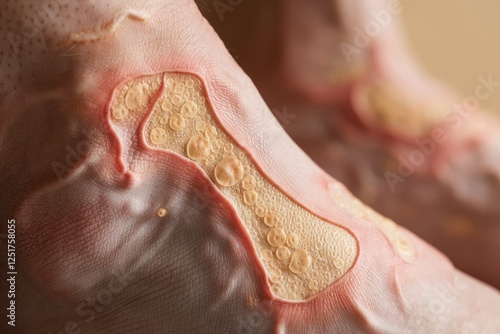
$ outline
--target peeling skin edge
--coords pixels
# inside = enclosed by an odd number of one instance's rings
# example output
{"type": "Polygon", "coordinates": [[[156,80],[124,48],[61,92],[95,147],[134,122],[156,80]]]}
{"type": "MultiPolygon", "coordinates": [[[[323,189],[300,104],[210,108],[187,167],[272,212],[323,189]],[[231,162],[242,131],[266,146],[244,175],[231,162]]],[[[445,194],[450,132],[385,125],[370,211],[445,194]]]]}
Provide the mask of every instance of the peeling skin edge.
{"type": "Polygon", "coordinates": [[[113,34],[119,27],[125,19],[129,18],[135,21],[142,22],[146,20],[147,16],[144,12],[137,10],[128,10],[127,12],[122,14],[116,18],[104,24],[100,30],[75,33],[71,33],[69,39],[69,43],[81,43],[94,42],[102,39],[113,34]]]}

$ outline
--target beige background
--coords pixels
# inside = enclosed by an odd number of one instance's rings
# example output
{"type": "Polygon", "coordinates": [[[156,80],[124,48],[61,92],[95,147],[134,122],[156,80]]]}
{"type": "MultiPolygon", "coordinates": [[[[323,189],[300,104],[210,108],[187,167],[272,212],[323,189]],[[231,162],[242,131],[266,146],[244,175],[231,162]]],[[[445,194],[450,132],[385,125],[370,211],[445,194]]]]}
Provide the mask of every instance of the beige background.
{"type": "MultiPolygon", "coordinates": [[[[418,58],[427,70],[451,85],[464,95],[473,94],[479,75],[487,75],[491,73],[496,81],[500,82],[500,1],[496,0],[400,0],[403,6],[402,16],[412,48],[418,58]]],[[[500,87],[490,98],[481,104],[485,107],[500,113],[500,87]]]]}

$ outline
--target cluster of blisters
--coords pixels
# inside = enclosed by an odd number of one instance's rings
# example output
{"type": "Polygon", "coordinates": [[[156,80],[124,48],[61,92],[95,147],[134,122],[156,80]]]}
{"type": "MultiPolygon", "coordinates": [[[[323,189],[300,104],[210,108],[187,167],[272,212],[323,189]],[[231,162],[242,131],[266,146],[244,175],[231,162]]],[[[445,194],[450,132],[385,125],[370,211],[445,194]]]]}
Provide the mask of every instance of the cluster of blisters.
{"type": "MultiPolygon", "coordinates": [[[[111,115],[118,126],[124,127],[138,124],[139,117],[149,115],[143,136],[150,146],[170,150],[191,159],[203,169],[228,200],[232,202],[249,233],[268,276],[269,282],[275,295],[287,300],[304,300],[325,289],[352,266],[357,254],[356,240],[345,230],[333,224],[322,220],[294,202],[264,178],[244,151],[226,135],[208,108],[202,84],[196,76],[189,74],[169,73],[135,79],[118,89],[111,106],[111,115]]],[[[166,209],[156,212],[159,217],[167,214],[166,209]]]]}
{"type": "Polygon", "coordinates": [[[361,102],[364,106],[360,111],[366,113],[365,117],[372,118],[379,126],[387,128],[392,133],[399,134],[405,137],[418,138],[427,135],[441,123],[446,115],[446,113],[451,105],[450,101],[429,101],[410,96],[393,85],[386,83],[377,83],[363,89],[363,93],[360,94],[361,102]]]}
{"type": "Polygon", "coordinates": [[[127,123],[137,119],[141,115],[148,110],[151,101],[161,86],[162,82],[162,78],[157,76],[145,76],[130,81],[119,87],[116,91],[110,107],[110,113],[114,122],[121,124],[127,123]]]}
{"type": "Polygon", "coordinates": [[[402,233],[399,226],[393,221],[383,216],[364,204],[347,190],[344,186],[339,183],[331,183],[328,187],[328,191],[331,199],[338,205],[347,210],[352,214],[356,216],[372,223],[384,234],[398,254],[406,261],[411,262],[416,259],[416,251],[414,247],[402,233]]]}

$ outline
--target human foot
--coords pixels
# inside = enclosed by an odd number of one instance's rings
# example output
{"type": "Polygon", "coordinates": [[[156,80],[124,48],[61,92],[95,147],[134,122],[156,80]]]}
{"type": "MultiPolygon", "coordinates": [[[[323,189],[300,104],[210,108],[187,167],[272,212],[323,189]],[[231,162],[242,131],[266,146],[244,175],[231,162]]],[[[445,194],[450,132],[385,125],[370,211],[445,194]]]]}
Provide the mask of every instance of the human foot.
{"type": "MultiPolygon", "coordinates": [[[[2,65],[12,71],[2,79],[4,96],[1,101],[2,175],[2,208],[2,220],[16,218],[18,262],[18,329],[28,332],[70,332],[79,329],[94,332],[301,332],[444,330],[497,327],[493,315],[500,306],[499,293],[455,270],[443,256],[408,232],[360,204],[342,186],[312,163],[280,129],[248,78],[242,73],[190,1],[173,3],[112,3],[96,7],[81,4],[56,7],[59,11],[41,33],[48,45],[32,59],[21,51],[30,62],[3,54],[2,65]],[[32,80],[18,79],[34,73],[32,80]]],[[[11,17],[33,14],[33,8],[9,3],[4,11],[11,17]]],[[[2,28],[16,31],[10,20],[2,19],[2,28]]]]}
{"type": "Polygon", "coordinates": [[[441,250],[461,269],[500,288],[500,267],[490,265],[498,262],[500,251],[500,209],[496,203],[500,190],[500,170],[497,162],[500,154],[499,121],[478,111],[478,102],[495,92],[500,83],[488,75],[478,77],[478,87],[473,95],[463,99],[425,74],[416,64],[404,44],[397,17],[405,3],[395,7],[384,1],[327,1],[319,0],[310,5],[299,1],[273,2],[280,9],[272,12],[262,6],[260,11],[269,11],[271,18],[255,29],[250,46],[227,38],[227,32],[236,30],[230,21],[233,12],[225,22],[212,18],[220,34],[229,40],[229,47],[236,50],[237,59],[254,80],[268,103],[279,113],[283,112],[282,105],[297,121],[285,119],[285,129],[306,153],[325,170],[342,182],[366,203],[410,229],[441,250]],[[264,48],[276,56],[259,57],[256,53],[264,48]]]}

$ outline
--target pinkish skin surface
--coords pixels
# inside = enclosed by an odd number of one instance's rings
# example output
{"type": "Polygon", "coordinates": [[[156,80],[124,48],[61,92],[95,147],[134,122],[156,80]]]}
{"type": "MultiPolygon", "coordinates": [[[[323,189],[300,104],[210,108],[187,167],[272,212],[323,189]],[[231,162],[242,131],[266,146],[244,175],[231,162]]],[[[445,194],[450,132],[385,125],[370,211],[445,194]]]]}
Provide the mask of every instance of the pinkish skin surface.
{"type": "MultiPolygon", "coordinates": [[[[458,268],[496,287],[500,288],[500,248],[500,207],[497,202],[500,192],[500,123],[498,118],[477,109],[470,111],[454,107],[467,101],[426,74],[412,57],[405,42],[397,13],[406,9],[410,2],[400,1],[396,12],[390,15],[390,23],[382,27],[379,34],[368,38],[369,44],[348,55],[350,63],[339,47],[342,41],[356,47],[355,41],[368,24],[378,22],[373,13],[387,12],[394,1],[330,1],[318,0],[306,3],[298,1],[275,1],[271,9],[266,3],[255,2],[255,8],[240,6],[233,14],[225,13],[227,20],[221,21],[211,13],[207,14],[230,49],[234,51],[238,61],[254,81],[271,109],[277,112],[288,134],[322,168],[345,185],[366,204],[401,224],[444,252],[458,268]],[[422,136],[407,135],[408,124],[401,124],[400,130],[395,132],[377,125],[365,116],[373,112],[361,101],[363,88],[377,82],[387,82],[399,89],[395,94],[407,94],[414,102],[431,104],[445,100],[446,114],[422,136]],[[412,154],[425,155],[422,164],[410,164],[411,173],[398,172],[402,159],[409,161],[412,154]],[[258,26],[251,26],[239,17],[252,14],[258,26]],[[244,42],[236,37],[246,32],[250,26],[252,31],[244,42]],[[433,131],[441,131],[438,139],[434,139],[433,131]],[[416,142],[426,143],[428,151],[416,142]],[[270,52],[265,54],[259,51],[265,48],[270,52]],[[395,173],[388,178],[388,171],[395,173]]],[[[500,81],[484,72],[478,80],[478,88],[470,94],[480,100],[489,94],[497,94],[500,81]]],[[[424,106],[419,112],[428,112],[424,106]]]]}
{"type": "MultiPolygon", "coordinates": [[[[54,2],[55,16],[44,15],[44,29],[39,32],[47,48],[37,48],[36,40],[27,41],[17,52],[10,46],[2,48],[1,61],[0,139],[2,222],[15,217],[17,233],[17,333],[69,332],[80,329],[90,333],[216,333],[253,332],[257,333],[434,332],[499,332],[500,296],[495,290],[456,270],[444,256],[409,232],[405,232],[417,251],[417,260],[410,264],[402,261],[378,229],[337,206],[327,195],[326,185],[335,181],[309,159],[281,129],[266,129],[256,111],[270,112],[249,79],[239,68],[191,1],[162,1],[145,4],[141,2],[71,3],[60,6],[54,2]],[[336,222],[354,235],[358,242],[358,256],[352,269],[323,292],[302,303],[286,302],[273,297],[251,242],[234,208],[195,164],[173,153],[148,148],[137,129],[119,132],[111,127],[108,110],[113,90],[128,79],[171,70],[195,73],[203,80],[212,108],[226,131],[251,154],[266,176],[292,198],[317,215],[336,222]],[[94,31],[121,17],[126,17],[113,34],[94,42],[71,45],[64,44],[71,32],[94,31]],[[60,180],[51,166],[54,161],[64,163],[68,156],[67,146],[80,152],[60,180]],[[161,225],[148,214],[159,206],[161,200],[169,202],[169,222],[161,225]],[[104,290],[110,291],[112,300],[103,304],[93,300],[104,290]],[[274,131],[272,142],[258,135],[265,130],[274,131]],[[207,197],[202,208],[197,198],[201,191],[207,197]],[[199,209],[186,216],[192,206],[199,209]]],[[[21,33],[16,20],[41,14],[40,9],[25,2],[3,1],[1,5],[0,34],[21,33]]]]}

